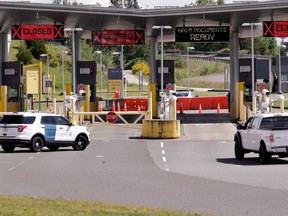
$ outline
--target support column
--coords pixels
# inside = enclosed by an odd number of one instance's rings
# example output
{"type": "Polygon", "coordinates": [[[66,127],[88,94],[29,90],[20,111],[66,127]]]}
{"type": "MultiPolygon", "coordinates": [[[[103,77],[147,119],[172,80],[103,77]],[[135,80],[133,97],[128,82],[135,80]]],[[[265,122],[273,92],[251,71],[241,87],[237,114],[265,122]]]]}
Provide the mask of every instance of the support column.
{"type": "MultiPolygon", "coordinates": [[[[9,35],[5,33],[1,33],[0,36],[0,45],[1,49],[0,54],[0,71],[2,71],[2,62],[8,61],[9,52],[9,48],[10,44],[8,44],[9,40],[8,42],[8,37],[9,35]]],[[[2,85],[2,73],[0,73],[0,85],[2,85]]]]}
{"type": "MultiPolygon", "coordinates": [[[[77,93],[77,86],[78,82],[77,71],[77,61],[81,61],[81,38],[82,32],[78,32],[76,31],[74,32],[75,48],[75,72],[74,70],[75,74],[75,84],[76,84],[75,88],[72,89],[76,89],[76,92],[73,93],[77,93]]],[[[72,55],[73,57],[73,54],[72,55]]]]}
{"type": "Polygon", "coordinates": [[[150,84],[155,83],[156,83],[156,72],[157,74],[156,67],[156,55],[157,45],[156,38],[152,37],[150,37],[150,64],[149,62],[150,67],[150,71],[149,82],[150,84]]]}
{"type": "Polygon", "coordinates": [[[234,14],[231,20],[230,45],[230,113],[231,117],[235,118],[239,118],[239,111],[238,106],[239,108],[238,99],[237,88],[237,84],[239,81],[239,25],[237,17],[236,18],[234,14]]]}
{"type": "Polygon", "coordinates": [[[81,61],[81,40],[82,32],[79,31],[75,31],[75,49],[76,61],[81,61]]]}

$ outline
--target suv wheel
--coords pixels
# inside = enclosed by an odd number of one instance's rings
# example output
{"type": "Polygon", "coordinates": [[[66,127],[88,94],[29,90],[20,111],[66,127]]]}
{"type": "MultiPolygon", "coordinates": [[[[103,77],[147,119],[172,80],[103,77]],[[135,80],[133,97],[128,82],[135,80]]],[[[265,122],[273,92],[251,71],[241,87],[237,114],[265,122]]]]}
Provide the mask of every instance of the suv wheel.
{"type": "Polygon", "coordinates": [[[12,152],[13,152],[15,148],[15,146],[10,144],[2,144],[2,150],[3,148],[4,152],[9,152],[7,153],[12,152]]]}
{"type": "Polygon", "coordinates": [[[34,152],[41,152],[43,148],[44,144],[43,139],[40,137],[34,137],[31,143],[30,150],[34,152]]]}
{"type": "Polygon", "coordinates": [[[266,147],[264,143],[261,143],[260,146],[259,151],[259,155],[260,163],[262,164],[266,164],[270,161],[271,157],[271,155],[268,151],[267,153],[266,147]]]}
{"type": "Polygon", "coordinates": [[[74,145],[72,146],[74,150],[84,150],[87,146],[88,141],[87,140],[85,136],[81,135],[79,135],[76,139],[74,145]]]}

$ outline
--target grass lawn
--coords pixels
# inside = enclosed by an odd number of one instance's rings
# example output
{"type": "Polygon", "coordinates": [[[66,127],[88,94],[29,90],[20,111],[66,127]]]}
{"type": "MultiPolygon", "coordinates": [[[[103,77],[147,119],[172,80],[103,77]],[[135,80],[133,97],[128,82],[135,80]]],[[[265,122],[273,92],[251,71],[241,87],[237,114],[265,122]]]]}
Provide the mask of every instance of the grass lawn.
{"type": "Polygon", "coordinates": [[[143,207],[139,207],[124,205],[109,204],[105,203],[95,202],[71,201],[60,199],[46,199],[38,198],[20,197],[6,196],[2,195],[0,198],[0,216],[69,216],[73,215],[82,216],[200,216],[200,214],[187,213],[183,212],[170,211],[161,209],[156,209],[143,207]]]}

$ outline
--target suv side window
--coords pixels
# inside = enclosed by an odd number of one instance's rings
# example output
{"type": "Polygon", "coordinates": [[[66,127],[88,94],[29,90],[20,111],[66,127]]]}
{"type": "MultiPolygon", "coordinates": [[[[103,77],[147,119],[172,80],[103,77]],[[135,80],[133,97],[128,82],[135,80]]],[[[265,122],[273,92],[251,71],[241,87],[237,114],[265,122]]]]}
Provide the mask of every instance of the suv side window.
{"type": "Polygon", "coordinates": [[[55,116],[55,120],[57,125],[71,125],[71,124],[68,120],[61,116],[55,116]]]}
{"type": "Polygon", "coordinates": [[[30,116],[28,117],[23,117],[22,122],[24,124],[33,124],[36,118],[35,116],[30,116]]]}
{"type": "Polygon", "coordinates": [[[42,116],[41,120],[41,124],[48,125],[46,124],[51,125],[56,125],[56,122],[53,116],[42,116]]]}

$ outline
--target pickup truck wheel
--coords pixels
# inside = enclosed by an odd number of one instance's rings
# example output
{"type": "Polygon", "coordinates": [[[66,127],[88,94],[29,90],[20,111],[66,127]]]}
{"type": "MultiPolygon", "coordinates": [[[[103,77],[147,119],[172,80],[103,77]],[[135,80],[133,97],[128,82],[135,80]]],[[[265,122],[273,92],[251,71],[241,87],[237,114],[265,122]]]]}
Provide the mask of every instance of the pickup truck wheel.
{"type": "Polygon", "coordinates": [[[2,144],[2,148],[4,152],[6,152],[10,153],[14,151],[15,147],[14,145],[8,144],[2,144]]]}
{"type": "Polygon", "coordinates": [[[82,151],[83,150],[87,147],[88,142],[85,136],[81,135],[79,135],[76,139],[74,145],[72,146],[74,150],[82,151]]]}
{"type": "Polygon", "coordinates": [[[260,146],[259,151],[259,155],[260,163],[262,164],[266,164],[270,161],[271,157],[271,154],[268,152],[267,152],[265,144],[261,143],[260,146]]]}
{"type": "Polygon", "coordinates": [[[236,138],[235,143],[234,149],[235,157],[237,160],[241,160],[244,159],[244,154],[245,154],[241,144],[238,138],[237,140],[236,138]]]}
{"type": "Polygon", "coordinates": [[[43,148],[44,144],[44,142],[41,137],[34,137],[32,141],[30,146],[30,150],[33,152],[41,152],[43,148]]]}

